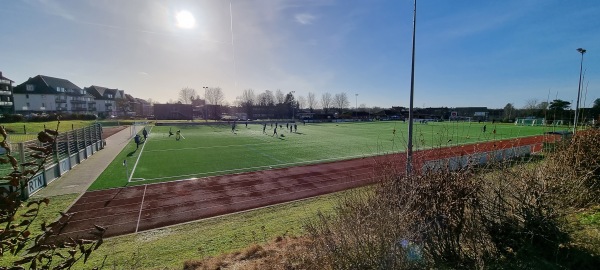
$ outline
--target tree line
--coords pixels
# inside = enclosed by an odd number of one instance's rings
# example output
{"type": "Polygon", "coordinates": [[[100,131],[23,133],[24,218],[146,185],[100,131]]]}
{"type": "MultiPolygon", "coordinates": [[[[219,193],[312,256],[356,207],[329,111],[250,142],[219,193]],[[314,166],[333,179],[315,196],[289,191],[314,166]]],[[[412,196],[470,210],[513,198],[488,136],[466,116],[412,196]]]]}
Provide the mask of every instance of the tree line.
{"type": "MultiPolygon", "coordinates": [[[[240,96],[236,97],[233,106],[241,108],[248,118],[290,118],[297,112],[301,110],[306,110],[313,112],[320,109],[325,114],[335,113],[333,112],[341,113],[345,110],[350,108],[350,104],[348,96],[345,92],[334,94],[327,92],[322,94],[320,98],[314,93],[310,92],[305,96],[296,96],[295,91],[285,92],[279,89],[275,91],[267,90],[258,93],[251,89],[245,89],[240,96]]],[[[208,109],[207,115],[218,117],[223,108],[231,105],[224,98],[223,90],[219,87],[205,87],[204,99],[199,95],[195,89],[188,87],[180,89],[177,101],[170,100],[168,103],[190,104],[199,106],[204,104],[208,109]]],[[[367,106],[361,104],[362,109],[367,106]]]]}

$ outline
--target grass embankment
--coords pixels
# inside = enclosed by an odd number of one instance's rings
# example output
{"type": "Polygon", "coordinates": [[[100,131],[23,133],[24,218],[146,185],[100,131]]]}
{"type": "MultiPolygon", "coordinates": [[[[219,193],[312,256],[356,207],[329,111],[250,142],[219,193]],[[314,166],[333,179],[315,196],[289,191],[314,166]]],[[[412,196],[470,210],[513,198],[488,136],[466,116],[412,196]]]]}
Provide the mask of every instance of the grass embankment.
{"type": "MultiPolygon", "coordinates": [[[[59,212],[65,211],[70,204],[77,198],[79,194],[69,194],[65,195],[57,196],[50,198],[49,205],[42,205],[39,212],[38,216],[32,224],[29,229],[33,236],[38,236],[41,232],[40,226],[44,221],[47,224],[54,222],[60,216],[59,212]]],[[[11,265],[11,262],[15,261],[16,257],[9,254],[5,253],[3,257],[0,257],[0,266],[6,266],[11,265]]],[[[22,208],[17,216],[16,214],[16,219],[28,209],[22,208]]],[[[36,197],[35,197],[31,200],[41,199],[36,197]]]]}
{"type": "Polygon", "coordinates": [[[106,239],[104,244],[92,254],[89,265],[100,265],[106,256],[105,265],[110,268],[114,266],[118,269],[180,269],[186,260],[212,256],[241,249],[254,243],[265,243],[278,236],[297,236],[303,233],[302,227],[305,221],[313,219],[318,211],[329,212],[333,207],[337,195],[333,194],[285,204],[200,221],[136,234],[106,239]]]}
{"type": "MultiPolygon", "coordinates": [[[[304,233],[302,227],[305,221],[313,219],[318,211],[330,212],[338,195],[332,194],[270,207],[170,227],[141,233],[106,239],[104,243],[98,250],[94,251],[88,263],[75,265],[76,269],[87,269],[104,264],[106,269],[181,269],[185,261],[191,259],[200,259],[207,256],[212,256],[241,249],[252,244],[263,244],[279,236],[297,236],[304,233]]],[[[77,196],[74,194],[50,198],[50,206],[41,208],[40,217],[32,227],[35,236],[39,233],[39,224],[44,220],[48,223],[53,222],[58,216],[58,211],[65,211],[77,196]]],[[[0,259],[0,265],[8,265],[16,258],[12,256],[6,256],[0,259]]]]}

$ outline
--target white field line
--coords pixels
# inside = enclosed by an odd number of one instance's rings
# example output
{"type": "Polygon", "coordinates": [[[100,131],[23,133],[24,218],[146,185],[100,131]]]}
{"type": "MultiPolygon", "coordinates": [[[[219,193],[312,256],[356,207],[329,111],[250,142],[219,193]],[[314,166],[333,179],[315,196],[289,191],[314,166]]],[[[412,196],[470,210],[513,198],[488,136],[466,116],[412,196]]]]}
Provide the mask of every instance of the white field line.
{"type": "Polygon", "coordinates": [[[145,151],[148,152],[157,152],[172,151],[189,150],[206,149],[219,148],[238,147],[253,145],[257,145],[270,144],[268,143],[256,143],[254,144],[234,144],[230,145],[210,146],[205,146],[195,147],[181,148],[167,149],[151,150],[145,151]]]}
{"type": "MultiPolygon", "coordinates": [[[[134,173],[141,157],[145,146],[147,141],[146,139],[143,144],[139,154],[133,167],[131,172],[129,176],[128,182],[133,182],[130,180],[132,180],[134,173]]],[[[153,127],[151,127],[149,131],[150,134],[153,127]]]]}
{"type": "Polygon", "coordinates": [[[143,207],[143,205],[145,198],[145,194],[147,189],[147,185],[145,185],[141,203],[139,212],[138,219],[136,226],[136,228],[135,232],[137,233],[138,231],[139,225],[141,218],[142,211],[143,207]]]}

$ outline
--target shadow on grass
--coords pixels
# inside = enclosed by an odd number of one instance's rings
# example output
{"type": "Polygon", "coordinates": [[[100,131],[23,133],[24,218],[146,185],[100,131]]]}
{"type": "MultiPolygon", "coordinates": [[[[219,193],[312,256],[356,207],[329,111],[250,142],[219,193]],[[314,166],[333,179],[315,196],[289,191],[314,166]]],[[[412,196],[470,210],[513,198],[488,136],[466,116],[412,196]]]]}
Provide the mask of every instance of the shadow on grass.
{"type": "Polygon", "coordinates": [[[134,155],[137,151],[137,149],[135,149],[135,150],[127,154],[127,157],[130,157],[134,155]]]}

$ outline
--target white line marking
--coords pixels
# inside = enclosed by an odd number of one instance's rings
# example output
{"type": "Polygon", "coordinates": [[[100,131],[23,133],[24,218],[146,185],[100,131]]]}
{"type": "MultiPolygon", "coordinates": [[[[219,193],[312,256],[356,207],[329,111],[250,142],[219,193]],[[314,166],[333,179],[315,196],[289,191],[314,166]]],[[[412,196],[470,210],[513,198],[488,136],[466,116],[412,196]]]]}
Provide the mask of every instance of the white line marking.
{"type": "Polygon", "coordinates": [[[137,233],[138,231],[139,225],[141,218],[142,211],[143,205],[145,199],[145,195],[147,187],[147,185],[145,185],[141,203],[139,212],[138,219],[135,232],[137,233]]]}
{"type": "MultiPolygon", "coordinates": [[[[133,167],[129,177],[128,182],[131,182],[131,180],[133,177],[135,170],[140,159],[142,155],[143,150],[146,144],[147,140],[145,140],[143,144],[139,154],[133,167]]],[[[151,132],[152,128],[152,126],[150,129],[151,132]]]]}
{"type": "Polygon", "coordinates": [[[265,143],[245,144],[234,144],[230,145],[214,146],[203,146],[197,147],[181,148],[169,149],[149,150],[146,152],[159,152],[170,151],[189,150],[204,149],[219,148],[238,147],[246,146],[251,145],[258,145],[269,144],[270,142],[269,143],[265,143]]]}

